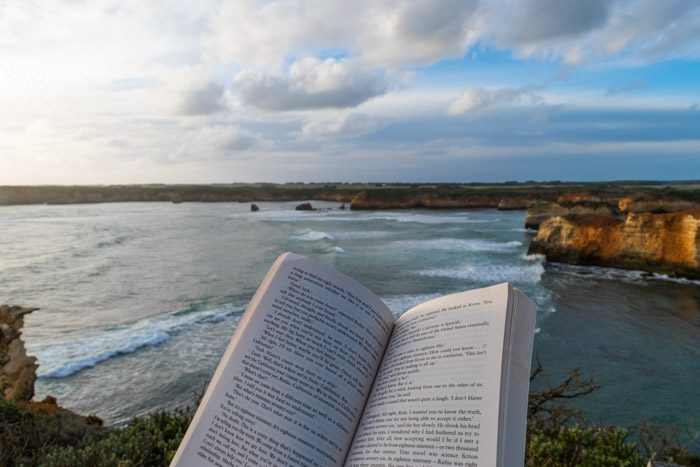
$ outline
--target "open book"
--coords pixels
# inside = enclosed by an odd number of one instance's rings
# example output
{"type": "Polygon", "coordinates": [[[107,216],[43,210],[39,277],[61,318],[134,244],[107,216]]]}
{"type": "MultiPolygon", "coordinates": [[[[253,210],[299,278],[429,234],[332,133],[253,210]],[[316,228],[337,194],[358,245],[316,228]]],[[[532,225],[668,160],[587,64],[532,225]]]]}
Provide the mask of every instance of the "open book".
{"type": "Polygon", "coordinates": [[[511,466],[523,464],[528,390],[536,308],[533,302],[507,283],[446,296],[422,303],[395,319],[386,305],[368,289],[339,272],[301,256],[287,252],[276,260],[250,303],[231,340],[170,467],[263,465],[364,466],[450,465],[455,466],[511,466]]]}

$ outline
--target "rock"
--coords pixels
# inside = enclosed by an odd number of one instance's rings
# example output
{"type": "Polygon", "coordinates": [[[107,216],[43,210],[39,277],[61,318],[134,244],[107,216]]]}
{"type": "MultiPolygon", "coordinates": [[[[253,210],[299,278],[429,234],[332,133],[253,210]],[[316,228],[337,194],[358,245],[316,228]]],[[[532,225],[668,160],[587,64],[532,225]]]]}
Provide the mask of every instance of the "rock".
{"type": "Polygon", "coordinates": [[[618,208],[621,212],[628,213],[650,212],[655,213],[669,213],[674,212],[696,210],[700,209],[700,204],[685,200],[675,198],[661,197],[647,193],[638,193],[625,197],[621,197],[618,201],[618,208]]]}
{"type": "Polygon", "coordinates": [[[528,205],[524,228],[531,229],[538,229],[541,223],[553,217],[564,215],[568,213],[568,209],[559,205],[557,203],[545,201],[536,201],[528,205]]]}
{"type": "Polygon", "coordinates": [[[588,193],[568,193],[557,198],[556,202],[542,201],[535,201],[528,206],[527,214],[525,222],[525,228],[532,229],[538,229],[541,223],[552,217],[569,215],[572,214],[577,215],[592,214],[608,216],[621,216],[617,206],[618,198],[614,197],[604,197],[588,193]]]}
{"type": "Polygon", "coordinates": [[[103,421],[95,415],[82,416],[70,410],[60,407],[54,397],[48,396],[42,401],[32,401],[37,366],[36,358],[27,356],[21,336],[24,315],[36,310],[36,308],[24,308],[17,306],[0,305],[0,394],[4,399],[32,412],[39,417],[40,423],[36,428],[37,431],[43,433],[47,439],[51,439],[63,444],[76,444],[87,434],[92,434],[102,429],[103,421]]]}
{"type": "Polygon", "coordinates": [[[82,416],[72,411],[59,406],[56,399],[51,396],[47,396],[43,401],[31,401],[26,403],[20,404],[20,406],[34,413],[41,421],[41,425],[42,429],[51,435],[55,443],[61,445],[74,445],[83,439],[84,435],[95,434],[103,429],[103,420],[94,415],[82,416]]]}
{"type": "Polygon", "coordinates": [[[304,202],[306,203],[302,203],[296,206],[295,210],[300,211],[312,211],[315,209],[311,206],[313,205],[309,202],[304,202]]]}
{"type": "Polygon", "coordinates": [[[251,204],[250,206],[250,210],[251,212],[255,212],[259,211],[259,207],[255,204],[251,204]]]}
{"type": "Polygon", "coordinates": [[[23,325],[23,316],[37,309],[14,306],[0,305],[0,394],[8,401],[17,403],[31,400],[34,394],[34,385],[36,378],[36,358],[27,356],[23,341],[21,339],[21,329],[23,325]]]}
{"type": "Polygon", "coordinates": [[[700,279],[700,210],[671,213],[629,213],[623,220],[615,216],[594,214],[570,214],[551,218],[541,223],[536,237],[531,241],[528,254],[543,253],[549,261],[583,265],[594,265],[637,270],[700,279]]]}
{"type": "Polygon", "coordinates": [[[501,198],[497,206],[497,210],[526,210],[533,201],[533,199],[525,197],[519,196],[512,196],[514,197],[501,198]]]}
{"type": "Polygon", "coordinates": [[[351,201],[350,210],[400,209],[422,208],[439,209],[460,209],[483,208],[497,208],[501,199],[487,194],[475,194],[467,192],[462,192],[453,196],[444,196],[438,193],[431,192],[421,193],[410,192],[398,193],[382,193],[370,191],[357,194],[351,201]]]}

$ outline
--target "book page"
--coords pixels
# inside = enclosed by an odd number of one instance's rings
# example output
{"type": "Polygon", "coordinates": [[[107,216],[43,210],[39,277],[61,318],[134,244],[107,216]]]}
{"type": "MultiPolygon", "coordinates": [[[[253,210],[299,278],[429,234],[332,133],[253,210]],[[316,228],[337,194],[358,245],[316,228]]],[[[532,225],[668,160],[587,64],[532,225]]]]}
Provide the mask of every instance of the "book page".
{"type": "Polygon", "coordinates": [[[226,352],[173,462],[172,466],[306,465],[321,466],[342,465],[390,336],[394,319],[387,307],[368,290],[340,273],[300,256],[288,253],[278,259],[251,302],[226,352]]]}
{"type": "Polygon", "coordinates": [[[497,465],[499,402],[504,336],[509,299],[507,283],[496,286],[452,295],[432,300],[409,310],[398,320],[346,462],[350,466],[392,465],[403,466],[414,465],[489,466],[497,465]]]}

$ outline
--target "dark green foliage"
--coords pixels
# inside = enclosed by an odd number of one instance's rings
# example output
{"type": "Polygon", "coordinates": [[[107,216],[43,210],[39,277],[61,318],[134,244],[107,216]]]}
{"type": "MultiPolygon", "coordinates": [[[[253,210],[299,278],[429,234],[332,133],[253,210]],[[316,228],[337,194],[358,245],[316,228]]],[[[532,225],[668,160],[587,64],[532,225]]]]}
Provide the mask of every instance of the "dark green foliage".
{"type": "Polygon", "coordinates": [[[0,466],[9,466],[22,465],[24,460],[30,466],[32,460],[39,456],[42,448],[46,442],[46,437],[42,435],[40,425],[36,416],[32,413],[22,409],[0,397],[0,466]]]}
{"type": "MultiPolygon", "coordinates": [[[[585,395],[598,388],[592,380],[581,378],[578,371],[574,371],[558,383],[532,393],[530,397],[526,465],[534,467],[612,466],[628,467],[645,466],[648,458],[681,464],[690,467],[700,467],[700,457],[684,449],[674,429],[643,425],[633,432],[623,428],[611,426],[601,427],[586,426],[581,415],[568,407],[565,401],[585,395]]],[[[84,438],[77,446],[60,446],[38,416],[0,398],[0,466],[87,467],[99,466],[112,467],[145,467],[168,466],[191,420],[191,411],[159,412],[143,417],[134,418],[128,426],[106,429],[100,436],[84,438]]],[[[539,361],[533,377],[540,375],[542,371],[539,361]]]]}
{"type": "Polygon", "coordinates": [[[534,467],[566,467],[570,466],[593,467],[642,467],[647,464],[635,445],[627,441],[629,434],[627,430],[614,427],[595,428],[573,427],[563,427],[549,434],[531,426],[529,432],[526,453],[526,465],[534,467]]]}
{"type": "Polygon", "coordinates": [[[127,427],[112,430],[105,436],[95,440],[87,440],[79,447],[57,447],[48,452],[39,465],[47,467],[90,467],[94,466],[119,467],[141,466],[146,467],[167,466],[172,459],[191,419],[191,415],[184,412],[169,413],[165,412],[158,412],[147,416],[133,419],[127,427]]]}

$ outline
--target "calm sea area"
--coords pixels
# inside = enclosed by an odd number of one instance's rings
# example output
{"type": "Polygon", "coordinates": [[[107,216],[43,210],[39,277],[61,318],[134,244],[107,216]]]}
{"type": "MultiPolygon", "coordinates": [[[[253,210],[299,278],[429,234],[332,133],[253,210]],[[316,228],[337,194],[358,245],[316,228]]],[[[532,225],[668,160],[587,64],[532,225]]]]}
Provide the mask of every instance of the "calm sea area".
{"type": "Polygon", "coordinates": [[[24,335],[29,353],[38,357],[39,373],[36,398],[55,395],[61,404],[82,413],[95,413],[112,424],[158,409],[171,409],[192,403],[209,380],[248,302],[275,257],[288,250],[314,258],[351,276],[383,297],[397,317],[410,307],[435,296],[510,281],[539,304],[535,349],[551,382],[555,382],[570,369],[579,368],[596,379],[602,389],[579,401],[591,421],[603,420],[629,426],[643,420],[684,426],[695,421],[695,431],[700,425],[700,283],[643,277],[640,273],[545,264],[542,257],[525,255],[531,234],[523,230],[524,212],[487,210],[455,211],[414,210],[361,212],[338,210],[338,203],[312,203],[324,211],[294,212],[295,203],[259,203],[260,212],[249,213],[249,204],[230,203],[208,204],[127,203],[86,205],[0,207],[0,302],[42,308],[26,317],[24,335]]]}

